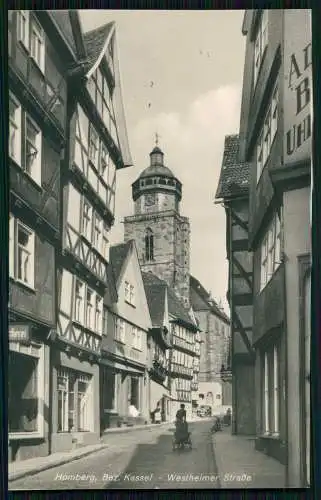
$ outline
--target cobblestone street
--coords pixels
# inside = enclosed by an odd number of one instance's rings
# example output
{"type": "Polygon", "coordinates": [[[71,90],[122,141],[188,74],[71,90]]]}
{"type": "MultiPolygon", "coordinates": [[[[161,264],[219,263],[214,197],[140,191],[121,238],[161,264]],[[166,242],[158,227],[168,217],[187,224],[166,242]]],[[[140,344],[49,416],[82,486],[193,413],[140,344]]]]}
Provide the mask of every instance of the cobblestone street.
{"type": "Polygon", "coordinates": [[[210,430],[211,421],[190,423],[193,446],[191,450],[172,450],[172,428],[157,427],[150,429],[133,431],[123,434],[110,434],[105,436],[104,440],[109,444],[108,448],[71,463],[44,471],[38,474],[17,480],[9,483],[9,490],[76,489],[142,489],[157,488],[161,489],[198,488],[217,488],[215,465],[212,450],[210,430]]]}

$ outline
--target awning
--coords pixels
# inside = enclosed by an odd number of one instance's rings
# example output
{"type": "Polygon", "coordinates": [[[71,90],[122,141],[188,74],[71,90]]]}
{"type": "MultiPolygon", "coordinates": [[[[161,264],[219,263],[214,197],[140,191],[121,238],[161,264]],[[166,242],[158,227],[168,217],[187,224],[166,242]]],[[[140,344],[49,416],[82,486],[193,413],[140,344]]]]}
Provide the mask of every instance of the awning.
{"type": "Polygon", "coordinates": [[[100,364],[104,366],[108,367],[116,371],[123,371],[129,373],[133,373],[143,375],[145,370],[145,369],[142,365],[142,369],[132,367],[118,362],[109,360],[104,358],[100,359],[100,364]]]}

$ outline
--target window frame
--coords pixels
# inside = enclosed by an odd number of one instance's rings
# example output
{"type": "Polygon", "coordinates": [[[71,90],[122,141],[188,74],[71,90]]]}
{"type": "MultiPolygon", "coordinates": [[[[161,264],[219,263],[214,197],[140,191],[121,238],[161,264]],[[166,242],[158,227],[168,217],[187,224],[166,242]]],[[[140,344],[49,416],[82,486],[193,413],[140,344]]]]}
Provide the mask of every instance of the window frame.
{"type": "Polygon", "coordinates": [[[258,184],[264,169],[270,156],[277,132],[278,128],[279,108],[279,83],[277,78],[274,84],[270,98],[264,115],[263,124],[260,130],[255,148],[256,174],[257,184],[258,184]],[[268,146],[266,146],[266,137],[269,137],[268,146]],[[268,125],[266,124],[268,119],[268,125]]]}
{"type": "Polygon", "coordinates": [[[26,174],[35,182],[41,187],[41,183],[42,157],[42,132],[40,128],[29,114],[25,112],[24,117],[25,121],[24,136],[23,140],[24,142],[24,156],[23,169],[26,174]],[[31,144],[32,147],[36,150],[36,154],[35,159],[30,172],[27,169],[27,143],[31,144]],[[30,125],[36,130],[36,135],[34,145],[28,137],[27,133],[28,127],[27,122],[30,122],[30,125]]]}
{"type": "Polygon", "coordinates": [[[91,122],[89,122],[89,129],[88,134],[89,132],[88,143],[88,161],[94,166],[96,170],[98,170],[99,164],[100,141],[100,139],[99,134],[91,122]],[[92,154],[92,149],[96,150],[95,151],[95,156],[93,159],[92,154]]]}
{"type": "MultiPolygon", "coordinates": [[[[67,393],[67,404],[65,405],[65,409],[64,422],[66,423],[67,429],[63,428],[61,429],[57,428],[57,433],[61,434],[65,433],[82,432],[92,432],[94,425],[93,398],[93,375],[62,366],[57,369],[57,388],[56,392],[57,396],[57,400],[59,400],[59,392],[67,393]],[[85,420],[87,424],[84,428],[80,428],[81,414],[81,406],[79,398],[79,394],[85,394],[85,403],[86,409],[85,420]],[[66,389],[62,390],[58,389],[58,379],[59,377],[66,380],[66,389]],[[83,392],[79,390],[80,383],[87,383],[87,390],[83,392]],[[69,405],[69,400],[71,393],[73,396],[73,410],[70,410],[69,405]],[[76,424],[76,428],[70,425],[69,413],[73,413],[73,424],[76,424]]],[[[59,416],[59,407],[57,404],[57,426],[58,428],[59,416]]]]}
{"type": "Polygon", "coordinates": [[[20,103],[13,93],[9,89],[9,143],[8,147],[9,153],[9,157],[16,163],[21,167],[22,159],[22,107],[20,103]],[[17,152],[16,156],[13,155],[11,149],[11,132],[13,126],[15,133],[15,141],[14,139],[15,144],[14,148],[17,152]],[[18,119],[16,116],[13,120],[10,114],[10,100],[14,104],[15,108],[15,116],[18,112],[18,119]]]}
{"type": "Polygon", "coordinates": [[[273,276],[281,264],[282,260],[282,217],[282,210],[275,212],[271,220],[261,241],[260,250],[260,292],[262,292],[273,276]],[[262,273],[264,269],[265,274],[262,273]],[[272,244],[270,241],[271,238],[272,244]]]}
{"type": "Polygon", "coordinates": [[[96,294],[94,290],[86,284],[85,297],[85,324],[84,326],[88,329],[95,331],[95,300],[96,294]],[[90,294],[90,300],[88,300],[88,294],[90,294]],[[87,313],[90,312],[90,314],[87,313]],[[90,316],[89,318],[87,317],[90,316]]]}
{"type": "Polygon", "coordinates": [[[82,201],[81,222],[81,233],[84,238],[89,242],[91,243],[92,241],[93,225],[93,208],[92,206],[86,198],[87,197],[82,197],[82,201]],[[85,207],[88,207],[89,211],[85,213],[85,207]],[[84,224],[86,220],[87,221],[86,232],[84,224]],[[89,235],[88,237],[88,233],[90,233],[89,235]],[[89,231],[88,229],[89,226],[89,231]]]}
{"type": "Polygon", "coordinates": [[[30,48],[29,46],[30,55],[33,60],[44,75],[45,71],[45,33],[43,28],[37,19],[33,16],[31,20],[30,27],[29,42],[30,48]],[[39,61],[33,53],[33,34],[39,43],[38,47],[39,51],[39,61]]]}
{"type": "Polygon", "coordinates": [[[262,427],[263,435],[268,436],[279,437],[280,433],[280,389],[281,385],[280,374],[280,343],[276,342],[271,346],[266,349],[263,353],[262,376],[263,385],[262,398],[262,406],[263,412],[262,427]]]}
{"type": "Polygon", "coordinates": [[[24,431],[20,432],[15,431],[13,432],[8,431],[8,435],[9,441],[18,440],[27,440],[35,438],[44,438],[44,413],[45,391],[45,367],[44,344],[38,345],[31,343],[28,347],[18,342],[9,342],[9,350],[18,354],[26,355],[30,357],[38,359],[37,370],[38,370],[37,377],[37,396],[38,405],[37,424],[38,430],[29,432],[24,431]]]}
{"type": "Polygon", "coordinates": [[[149,262],[154,260],[154,234],[151,228],[147,228],[145,231],[145,258],[146,262],[149,262]]]}
{"type": "Polygon", "coordinates": [[[85,323],[85,290],[86,286],[84,282],[77,277],[75,277],[75,291],[74,298],[75,296],[74,305],[74,321],[82,325],[85,323]],[[77,316],[77,299],[80,299],[79,309],[80,315],[80,320],[77,316]],[[81,294],[77,294],[77,284],[81,284],[81,294]]]}
{"type": "Polygon", "coordinates": [[[253,85],[255,89],[262,65],[264,58],[268,45],[268,10],[263,8],[261,13],[257,28],[256,33],[254,40],[254,54],[253,67],[254,65],[253,74],[253,85]]]}
{"type": "Polygon", "coordinates": [[[18,41],[22,43],[26,50],[29,52],[30,29],[30,12],[27,10],[18,10],[17,13],[17,37],[18,41]],[[21,31],[21,18],[22,18],[26,21],[25,28],[26,26],[25,34],[25,38],[23,38],[21,31]]]}
{"type": "Polygon", "coordinates": [[[109,258],[110,244],[109,235],[110,229],[108,225],[103,221],[102,236],[102,254],[104,258],[107,262],[109,262],[109,258]]]}
{"type": "Polygon", "coordinates": [[[12,214],[9,214],[9,276],[18,283],[34,291],[35,289],[35,271],[36,249],[36,234],[34,230],[12,214]],[[25,281],[18,277],[19,273],[18,269],[19,263],[19,240],[18,242],[19,227],[31,237],[30,246],[31,244],[31,249],[27,250],[31,256],[29,267],[29,273],[31,277],[30,281],[25,281]]]}

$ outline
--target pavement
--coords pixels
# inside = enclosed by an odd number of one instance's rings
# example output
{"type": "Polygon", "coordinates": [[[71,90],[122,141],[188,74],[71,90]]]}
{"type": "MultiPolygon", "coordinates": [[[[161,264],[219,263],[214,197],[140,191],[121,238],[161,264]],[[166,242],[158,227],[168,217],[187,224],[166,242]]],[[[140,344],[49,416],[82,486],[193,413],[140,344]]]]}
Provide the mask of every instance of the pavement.
{"type": "Polygon", "coordinates": [[[108,446],[77,460],[67,462],[9,482],[9,491],[30,490],[103,489],[107,490],[118,489],[158,489],[215,488],[217,480],[210,433],[211,421],[206,420],[199,422],[190,423],[189,427],[192,434],[192,449],[172,450],[173,425],[161,426],[156,425],[148,429],[137,429],[133,432],[116,434],[112,433],[105,437],[108,442],[108,446]]]}
{"type": "Polygon", "coordinates": [[[212,435],[213,447],[218,475],[219,475],[219,487],[226,489],[232,489],[237,488],[242,489],[281,488],[285,488],[285,467],[278,461],[255,449],[255,438],[246,436],[232,435],[229,427],[212,435]]]}
{"type": "MultiPolygon", "coordinates": [[[[25,460],[8,463],[8,478],[9,482],[47,470],[74,461],[78,460],[109,446],[108,439],[108,434],[120,434],[142,430],[147,430],[155,427],[155,424],[148,424],[131,427],[125,427],[108,429],[103,434],[99,443],[92,445],[85,446],[62,452],[56,453],[43,457],[37,457],[25,460]]],[[[170,426],[172,423],[165,422],[158,425],[160,426],[170,426]]]]}
{"type": "Polygon", "coordinates": [[[192,450],[172,450],[173,423],[132,428],[132,432],[110,432],[103,435],[100,444],[76,449],[69,452],[9,464],[9,490],[113,489],[174,489],[265,488],[269,487],[278,488],[285,488],[285,468],[277,461],[254,449],[254,438],[231,435],[230,427],[214,434],[211,433],[213,419],[198,419],[188,425],[192,434],[192,450]]]}

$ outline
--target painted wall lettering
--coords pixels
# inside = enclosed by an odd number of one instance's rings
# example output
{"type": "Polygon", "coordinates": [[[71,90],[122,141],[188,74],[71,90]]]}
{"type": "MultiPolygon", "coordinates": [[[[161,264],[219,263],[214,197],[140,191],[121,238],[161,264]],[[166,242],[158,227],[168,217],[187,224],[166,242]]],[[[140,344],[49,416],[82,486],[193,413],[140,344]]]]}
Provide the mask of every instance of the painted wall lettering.
{"type": "Polygon", "coordinates": [[[311,154],[311,145],[312,123],[311,113],[312,105],[312,51],[310,17],[310,11],[307,9],[284,10],[285,27],[284,36],[284,127],[285,134],[284,149],[284,162],[295,162],[310,158],[311,154]]]}

